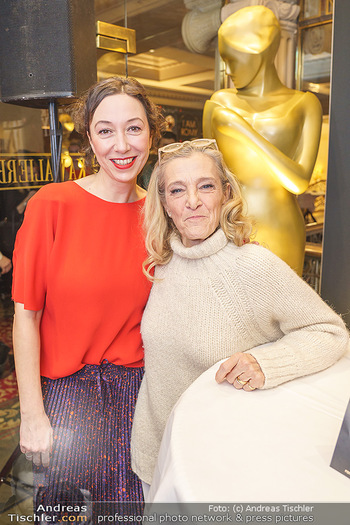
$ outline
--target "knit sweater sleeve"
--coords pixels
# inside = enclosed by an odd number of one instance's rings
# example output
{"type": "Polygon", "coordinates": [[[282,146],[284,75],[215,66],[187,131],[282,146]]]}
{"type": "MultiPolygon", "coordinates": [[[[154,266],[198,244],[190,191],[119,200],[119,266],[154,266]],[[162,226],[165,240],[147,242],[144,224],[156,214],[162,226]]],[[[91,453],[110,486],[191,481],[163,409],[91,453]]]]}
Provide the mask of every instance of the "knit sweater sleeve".
{"type": "Polygon", "coordinates": [[[256,358],[265,376],[265,383],[263,388],[267,389],[295,378],[317,372],[334,364],[347,350],[349,341],[349,334],[342,320],[320,297],[315,291],[292,270],[287,264],[263,247],[252,246],[245,250],[244,256],[239,257],[237,263],[247,297],[255,316],[255,320],[270,343],[254,347],[247,351],[256,358]],[[276,333],[276,329],[279,334],[277,340],[270,339],[269,333],[276,333]]]}

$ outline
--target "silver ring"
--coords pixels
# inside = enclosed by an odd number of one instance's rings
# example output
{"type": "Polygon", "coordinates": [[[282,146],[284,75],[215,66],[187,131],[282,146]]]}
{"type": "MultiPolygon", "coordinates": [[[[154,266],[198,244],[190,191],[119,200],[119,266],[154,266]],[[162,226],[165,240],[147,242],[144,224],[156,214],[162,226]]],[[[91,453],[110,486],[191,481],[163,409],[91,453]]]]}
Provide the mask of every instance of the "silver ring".
{"type": "Polygon", "coordinates": [[[30,454],[26,453],[25,454],[26,458],[29,460],[33,458],[33,455],[29,453],[30,454]]]}

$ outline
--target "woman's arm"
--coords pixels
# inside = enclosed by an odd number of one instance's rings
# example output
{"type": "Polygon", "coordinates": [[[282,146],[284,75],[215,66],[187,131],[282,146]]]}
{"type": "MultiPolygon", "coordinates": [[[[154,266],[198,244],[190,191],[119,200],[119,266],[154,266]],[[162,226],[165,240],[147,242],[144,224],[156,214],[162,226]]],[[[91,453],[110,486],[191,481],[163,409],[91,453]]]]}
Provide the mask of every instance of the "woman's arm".
{"type": "MultiPolygon", "coordinates": [[[[246,264],[243,257],[238,265],[242,281],[245,285],[247,302],[251,305],[254,318],[266,338],[263,343],[247,351],[257,360],[265,377],[264,388],[270,388],[295,378],[308,375],[326,369],[336,362],[348,350],[349,334],[343,321],[322,299],[319,295],[286,264],[267,249],[257,246],[258,258],[251,253],[246,264]]],[[[251,246],[251,252],[256,248],[251,246]]]]}
{"type": "Polygon", "coordinates": [[[242,347],[236,349],[241,351],[234,354],[219,367],[216,378],[217,382],[228,381],[238,388],[250,391],[251,387],[267,389],[299,377],[315,373],[331,366],[348,350],[349,334],[341,318],[322,300],[320,296],[285,263],[267,249],[260,246],[247,245],[239,248],[240,254],[235,265],[229,272],[225,281],[228,294],[237,294],[237,286],[232,285],[239,280],[241,292],[240,299],[245,308],[241,311],[242,325],[247,327],[247,337],[249,337],[249,326],[256,342],[242,352],[242,347]],[[250,379],[249,386],[236,381],[237,376],[242,383],[250,379]]]}
{"type": "Polygon", "coordinates": [[[49,463],[49,459],[52,443],[52,429],[48,418],[44,410],[41,387],[40,372],[40,324],[42,311],[25,310],[22,303],[15,303],[15,312],[13,330],[13,339],[16,370],[20,402],[21,421],[20,434],[20,449],[30,459],[37,465],[42,464],[46,467],[49,463]]]}

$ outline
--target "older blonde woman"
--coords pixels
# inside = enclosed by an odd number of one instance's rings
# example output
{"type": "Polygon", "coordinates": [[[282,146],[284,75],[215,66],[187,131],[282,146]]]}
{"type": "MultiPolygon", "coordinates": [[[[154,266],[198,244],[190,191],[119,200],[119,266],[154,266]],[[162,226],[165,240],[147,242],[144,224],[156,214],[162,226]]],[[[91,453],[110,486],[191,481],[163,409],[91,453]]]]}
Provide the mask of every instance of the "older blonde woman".
{"type": "Polygon", "coordinates": [[[188,386],[203,372],[218,361],[227,358],[217,371],[217,382],[227,381],[237,389],[243,389],[249,394],[257,389],[267,389],[298,377],[316,372],[330,366],[344,354],[348,341],[348,333],[340,317],[285,263],[264,247],[248,242],[252,227],[244,215],[240,189],[234,177],[226,167],[214,140],[201,139],[196,141],[169,145],[161,149],[159,160],[151,178],[145,207],[146,245],[149,254],[144,271],[153,284],[141,325],[145,351],[145,373],[136,407],[132,439],[132,467],[146,485],[151,483],[160,443],[167,419],[175,403],[188,386]]]}

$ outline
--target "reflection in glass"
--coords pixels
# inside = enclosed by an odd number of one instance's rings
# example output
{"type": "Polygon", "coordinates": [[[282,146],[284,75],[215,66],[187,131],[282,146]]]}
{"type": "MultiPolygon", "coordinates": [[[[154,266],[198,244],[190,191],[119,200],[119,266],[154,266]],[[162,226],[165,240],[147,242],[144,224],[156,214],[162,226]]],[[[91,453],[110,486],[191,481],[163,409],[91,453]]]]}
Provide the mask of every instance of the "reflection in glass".
{"type": "Polygon", "coordinates": [[[328,114],[329,110],[329,97],[330,79],[331,57],[332,31],[332,22],[322,23],[301,29],[300,70],[299,89],[315,92],[322,104],[324,114],[328,114]]]}
{"type": "Polygon", "coordinates": [[[310,18],[312,18],[320,16],[321,12],[321,4],[320,0],[304,0],[304,8],[303,10],[305,19],[310,18]]]}

